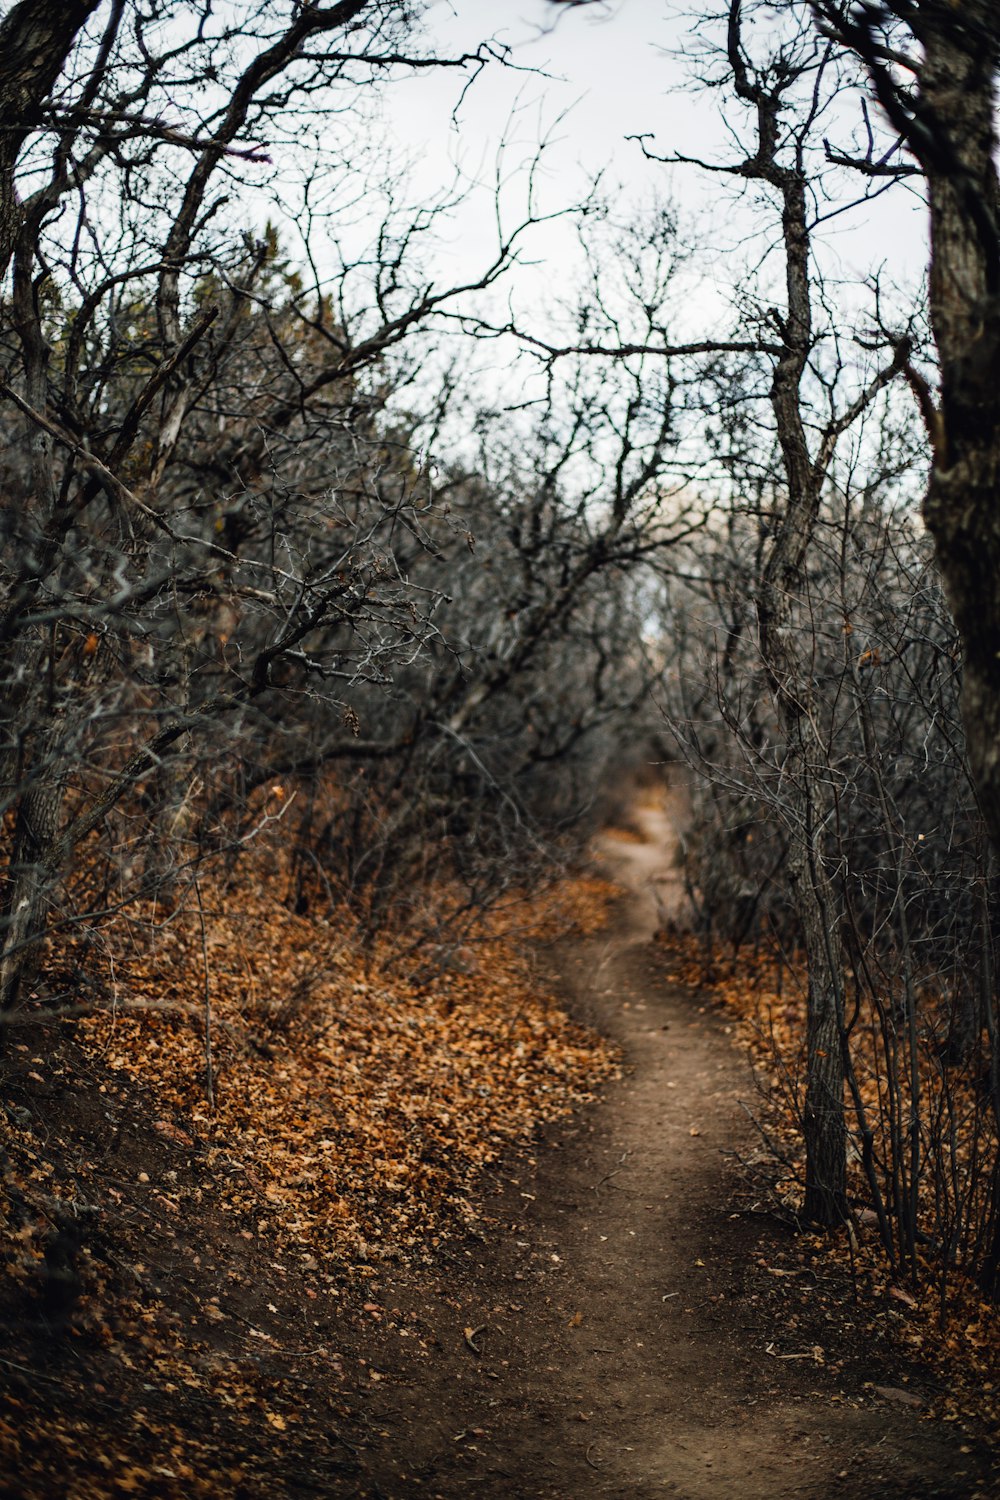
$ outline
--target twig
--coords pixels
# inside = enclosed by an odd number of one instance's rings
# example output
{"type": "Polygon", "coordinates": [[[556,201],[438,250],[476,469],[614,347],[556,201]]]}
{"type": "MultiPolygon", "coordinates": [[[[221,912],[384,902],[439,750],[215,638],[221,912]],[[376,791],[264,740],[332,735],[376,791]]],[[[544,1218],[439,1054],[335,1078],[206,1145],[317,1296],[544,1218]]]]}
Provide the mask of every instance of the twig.
{"type": "Polygon", "coordinates": [[[39,1380],[58,1385],[65,1384],[55,1377],[49,1376],[29,1367],[4,1358],[0,1358],[0,1365],[27,1375],[34,1380],[39,1380]]]}
{"type": "Polygon", "coordinates": [[[592,1185],[591,1190],[596,1193],[602,1185],[618,1175],[624,1169],[624,1165],[630,1152],[627,1151],[622,1154],[619,1167],[608,1173],[598,1180],[598,1182],[592,1185]]]}
{"type": "Polygon", "coordinates": [[[475,1355],[480,1356],[482,1352],[480,1348],[475,1342],[476,1337],[487,1330],[488,1326],[484,1324],[474,1328],[464,1330],[464,1335],[465,1343],[475,1355]]]}
{"type": "Polygon", "coordinates": [[[204,1006],[205,1087],[207,1100],[210,1110],[215,1113],[214,1077],[212,1046],[212,1021],[210,987],[210,974],[204,913],[199,880],[196,875],[193,882],[200,922],[200,932],[203,962],[204,1006]]]}
{"type": "Polygon", "coordinates": [[[759,1134],[762,1141],[772,1156],[791,1170],[797,1172],[797,1166],[774,1140],[743,1100],[739,1100],[739,1105],[759,1134]]]}

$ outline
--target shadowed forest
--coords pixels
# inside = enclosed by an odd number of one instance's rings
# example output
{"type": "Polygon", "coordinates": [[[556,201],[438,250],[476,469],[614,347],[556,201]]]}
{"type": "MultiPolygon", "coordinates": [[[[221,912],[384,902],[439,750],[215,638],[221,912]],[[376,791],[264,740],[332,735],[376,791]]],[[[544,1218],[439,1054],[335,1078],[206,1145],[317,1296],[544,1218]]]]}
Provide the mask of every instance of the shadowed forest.
{"type": "Polygon", "coordinates": [[[649,9],[645,39],[705,130],[660,129],[653,96],[626,190],[597,159],[570,181],[544,89],[574,35],[598,28],[627,76],[626,5],[530,0],[534,48],[515,45],[493,16],[470,48],[434,6],[385,0],[23,0],[0,6],[0,1107],[0,1327],[0,1493],[23,1500],[122,1496],[713,1496],[985,1496],[996,1493],[1000,1259],[1000,525],[1000,191],[996,99],[1000,22],[989,0],[736,0],[649,9]],[[447,100],[458,145],[478,92],[512,76],[523,93],[484,165],[458,165],[433,193],[391,136],[394,92],[421,80],[447,100]],[[894,265],[893,223],[926,238],[926,275],[894,265]]]}

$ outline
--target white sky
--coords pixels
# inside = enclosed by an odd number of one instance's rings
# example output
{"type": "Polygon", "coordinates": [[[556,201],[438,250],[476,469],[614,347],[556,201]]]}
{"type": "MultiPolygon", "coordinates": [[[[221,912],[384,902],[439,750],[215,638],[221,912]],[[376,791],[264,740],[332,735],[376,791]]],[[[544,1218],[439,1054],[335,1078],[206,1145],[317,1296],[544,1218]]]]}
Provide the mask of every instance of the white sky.
{"type": "MultiPolygon", "coordinates": [[[[587,8],[559,7],[544,0],[504,0],[497,5],[475,0],[438,0],[430,7],[426,28],[443,51],[473,50],[488,32],[513,46],[513,60],[520,68],[541,70],[548,76],[491,67],[465,97],[457,125],[451,117],[459,89],[455,74],[437,70],[394,84],[386,93],[386,118],[393,135],[415,159],[415,190],[431,196],[457,166],[485,184],[438,241],[434,270],[440,280],[466,274],[487,260],[494,243],[492,185],[499,146],[506,137],[505,173],[527,160],[540,134],[552,129],[556,142],[547,154],[542,183],[543,206],[550,211],[572,201],[595,173],[607,168],[607,182],[620,182],[615,202],[648,200],[654,191],[669,194],[700,237],[699,283],[687,299],[688,314],[701,327],[724,316],[728,288],[737,272],[736,247],[760,220],[733,202],[730,179],[712,178],[692,167],[660,167],[645,161],[629,134],[654,133],[656,150],[726,158],[726,141],[716,96],[687,87],[683,60],[666,53],[691,47],[689,26],[662,0],[614,0],[587,8]]],[[[850,281],[884,261],[888,279],[912,283],[925,264],[924,215],[914,195],[903,187],[876,204],[827,224],[815,239],[827,273],[850,281]]],[[[573,275],[573,247],[564,224],[535,229],[529,248],[535,268],[516,273],[515,299],[537,317],[553,293],[567,290],[573,275]]],[[[521,200],[516,179],[504,194],[511,220],[521,200]]]]}

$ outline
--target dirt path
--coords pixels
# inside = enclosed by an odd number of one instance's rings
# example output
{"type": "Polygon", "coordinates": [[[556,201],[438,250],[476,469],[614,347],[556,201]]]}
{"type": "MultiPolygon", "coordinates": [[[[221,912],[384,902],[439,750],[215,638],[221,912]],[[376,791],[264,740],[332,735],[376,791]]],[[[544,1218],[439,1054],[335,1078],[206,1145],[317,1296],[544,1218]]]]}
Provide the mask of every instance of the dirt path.
{"type": "MultiPolygon", "coordinates": [[[[0,1500],[103,1500],[120,1493],[151,1500],[585,1500],[827,1498],[984,1500],[1000,1491],[986,1479],[991,1456],[957,1430],[922,1416],[930,1377],[905,1362],[887,1329],[907,1330],[900,1303],[854,1304],[851,1278],[822,1259],[811,1270],[787,1230],[759,1210],[732,1153],[754,1147],[738,1100],[752,1095],[749,1075],[720,1015],[668,980],[666,950],[649,939],[680,894],[671,864],[674,823],[670,808],[642,805],[632,835],[604,839],[606,868],[626,888],[610,930],[586,940],[568,937],[539,957],[539,983],[620,1045],[624,1068],[602,1097],[530,1150],[508,1153],[481,1190],[477,1231],[436,1244],[424,1263],[375,1254],[351,1282],[325,1272],[320,1258],[270,1238],[256,1196],[246,1211],[219,1187],[219,1171],[185,1132],[166,1126],[144,1092],[64,1037],[62,1053],[18,1043],[15,1055],[74,1083],[53,1097],[38,1143],[94,1217],[49,1239],[40,1297],[12,1275],[0,1284],[0,1500]],[[89,1257],[87,1299],[77,1317],[74,1257],[89,1257]],[[86,1167],[82,1197],[74,1171],[86,1167]]],[[[40,1155],[25,1155],[26,1184],[40,1155]]]]}
{"type": "Polygon", "coordinates": [[[626,1057],[625,1076],[583,1123],[555,1138],[499,1186],[496,1238],[456,1253],[430,1301],[421,1287],[396,1284],[384,1290],[429,1333],[430,1355],[398,1367],[367,1408],[370,1439],[363,1462],[375,1495],[575,1500],[579,1497],[705,1497],[970,1496],[992,1493],[974,1474],[960,1435],[922,1417],[908,1389],[883,1398],[872,1387],[887,1379],[873,1352],[870,1383],[831,1364],[838,1334],[831,1326],[823,1352],[812,1354],[817,1334],[784,1328],[769,1309],[768,1240],[781,1232],[733,1211],[739,1186],[726,1158],[747,1136],[737,1097],[749,1095],[749,1079],[717,1016],[701,1012],[688,994],[666,984],[648,944],[670,892],[671,825],[664,811],[648,806],[638,814],[641,839],[604,841],[610,871],[631,891],[614,932],[551,955],[578,1012],[617,1039],[626,1057]]]}

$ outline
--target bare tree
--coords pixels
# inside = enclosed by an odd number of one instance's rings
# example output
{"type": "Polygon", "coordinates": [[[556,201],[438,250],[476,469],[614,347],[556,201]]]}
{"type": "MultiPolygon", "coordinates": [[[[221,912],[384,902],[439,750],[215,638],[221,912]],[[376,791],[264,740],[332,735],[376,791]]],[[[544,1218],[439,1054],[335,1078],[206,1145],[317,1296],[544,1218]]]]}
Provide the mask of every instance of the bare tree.
{"type": "Polygon", "coordinates": [[[730,138],[747,143],[737,159],[659,152],[642,136],[647,158],[719,173],[775,205],[769,240],[739,296],[740,325],[727,337],[675,342],[664,325],[636,338],[616,329],[547,351],[554,360],[573,347],[601,359],[706,357],[699,387],[718,464],[711,486],[731,511],[709,528],[704,549],[675,557],[678,573],[661,604],[677,663],[664,688],[680,743],[708,780],[696,792],[691,858],[704,914],[738,940],[765,920],[781,941],[802,941],[809,973],[802,1123],[806,1149],[806,1215],[827,1224],[847,1216],[857,1181],[843,1154],[851,1134],[888,1259],[918,1276],[921,1243],[939,1247],[942,1282],[957,1262],[994,1289],[1000,1262],[996,1179],[1000,1112],[995,983],[995,890],[982,819],[996,840],[998,776],[995,475],[998,198],[995,96],[1000,29],[991,7],[815,0],[809,5],[729,0],[712,15],[698,14],[693,46],[699,86],[716,90],[730,138]],[[937,393],[919,302],[887,317],[884,289],[873,275],[865,324],[852,323],[820,272],[822,223],[920,173],[927,179],[932,235],[930,316],[941,368],[937,393]],[[955,637],[926,537],[913,522],[926,462],[899,406],[906,382],[915,398],[932,448],[923,510],[959,632],[955,637]],[[860,59],[888,120],[889,131],[867,111],[860,59]]]}
{"type": "MultiPolygon", "coordinates": [[[[353,722],[345,688],[410,655],[429,629],[435,595],[410,589],[391,539],[420,537],[420,477],[401,455],[388,461],[375,413],[393,384],[392,351],[468,288],[434,288],[423,278],[414,246],[428,226],[428,211],[392,207],[371,244],[338,262],[334,246],[308,279],[276,278],[273,237],[237,222],[233,194],[257,193],[263,222],[270,189],[301,175],[306,195],[321,172],[323,122],[350,97],[359,119],[376,80],[401,70],[442,65],[475,71],[488,55],[435,59],[421,48],[412,6],[357,0],[322,7],[272,0],[218,10],[206,1],[177,8],[152,0],[54,6],[23,0],[0,22],[0,98],[7,121],[0,178],[0,261],[11,270],[0,326],[7,372],[0,386],[6,417],[2,640],[5,664],[1,754],[4,803],[14,815],[0,990],[6,1008],[21,990],[66,862],[126,794],[155,772],[193,731],[218,747],[216,726],[228,724],[228,740],[280,718],[274,700],[312,686],[331,710],[353,722]]],[[[486,287],[511,261],[512,238],[473,284],[486,287]]]]}
{"type": "MultiPolygon", "coordinates": [[[[823,497],[839,444],[904,365],[906,344],[883,342],[881,362],[847,357],[846,342],[829,318],[817,327],[816,304],[822,304],[811,247],[817,171],[823,167],[816,125],[830,96],[840,89],[830,44],[817,39],[806,17],[788,17],[783,6],[732,0],[721,19],[723,45],[708,44],[703,82],[737,106],[731,132],[747,140],[746,155],[734,161],[709,161],[681,153],[659,154],[648,135],[640,140],[648,160],[699,168],[741,183],[758,184],[775,208],[773,226],[780,238],[780,281],[772,290],[778,307],[745,292],[742,322],[733,335],[682,344],[671,341],[665,328],[639,342],[647,354],[670,358],[745,356],[740,375],[750,383],[738,399],[766,401],[780,468],[753,605],[758,643],[780,727],[783,775],[797,798],[788,820],[787,860],[810,977],[808,1085],[803,1118],[807,1149],[805,1215],[822,1225],[839,1223],[845,1215],[846,1136],[844,1094],[841,914],[829,876],[834,811],[823,769],[824,758],[809,650],[807,566],[823,497]],[[761,58],[751,56],[747,23],[748,11],[762,21],[761,58]]],[[[580,346],[604,357],[625,357],[637,347],[613,341],[580,346]]]]}

